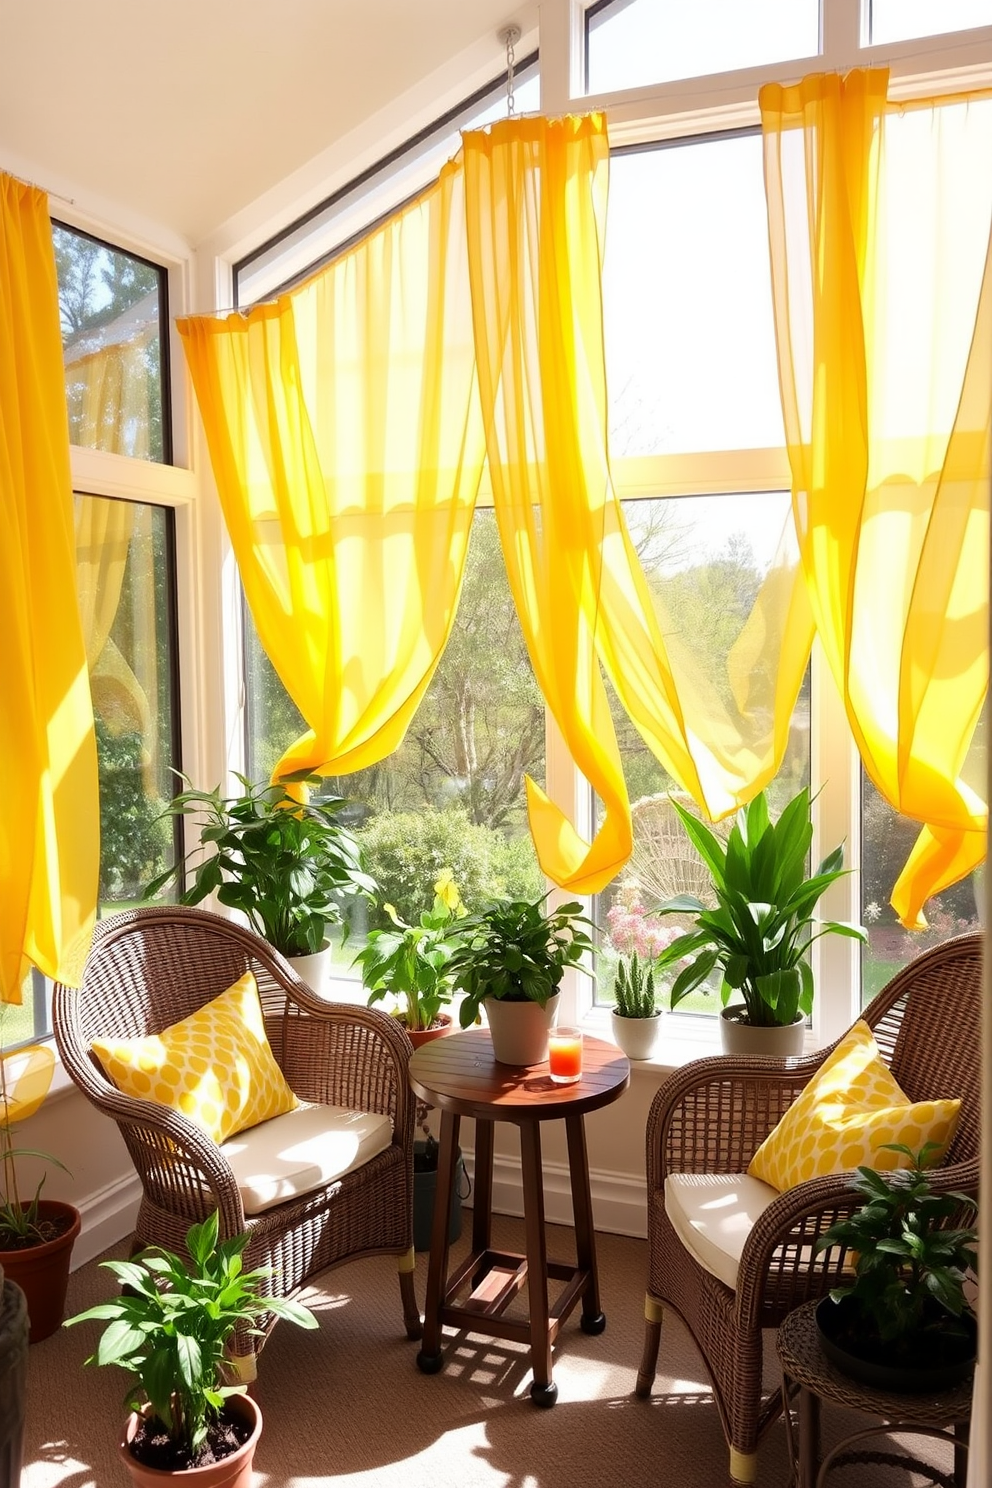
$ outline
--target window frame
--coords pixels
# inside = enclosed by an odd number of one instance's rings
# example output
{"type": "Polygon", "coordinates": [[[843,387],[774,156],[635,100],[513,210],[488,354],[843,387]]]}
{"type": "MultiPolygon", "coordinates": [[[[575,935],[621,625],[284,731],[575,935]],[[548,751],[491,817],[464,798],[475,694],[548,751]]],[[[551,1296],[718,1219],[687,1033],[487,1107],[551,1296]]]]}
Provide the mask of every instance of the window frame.
{"type": "MultiPolygon", "coordinates": [[[[853,67],[887,65],[890,70],[890,96],[897,100],[987,86],[992,82],[992,26],[866,47],[867,0],[821,0],[819,54],[727,73],[596,95],[585,94],[585,11],[598,0],[545,0],[540,16],[540,108],[547,115],[602,109],[607,115],[612,146],[646,145],[761,127],[756,92],[764,81],[793,82],[809,71],[845,71],[853,67]]],[[[831,675],[815,642],[811,662],[811,780],[814,791],[826,780],[832,787],[813,802],[813,858],[821,858],[826,847],[844,840],[849,862],[856,866],[860,855],[859,759],[831,675]]],[[[785,447],[617,459],[612,472],[618,497],[680,496],[789,489],[791,482],[785,447]]],[[[847,1027],[859,1009],[860,960],[856,943],[836,936],[821,938],[812,949],[817,990],[809,1046],[826,1045],[847,1027]]],[[[591,797],[549,715],[546,736],[546,782],[549,795],[587,832],[591,823],[591,797]]],[[[236,268],[298,224],[303,213],[284,214],[281,231],[269,215],[250,242],[242,236],[236,251],[219,252],[213,264],[218,306],[231,302],[236,268]]],[[[593,1007],[592,981],[574,970],[566,975],[561,1017],[605,1034],[609,1009],[593,1007]]],[[[700,1029],[700,1019],[673,1015],[668,1020],[677,1053],[663,1055],[667,1064],[716,1048],[717,1029],[700,1029]]],[[[857,919],[859,912],[858,874],[854,871],[833,885],[820,905],[824,917],[857,919]]],[[[238,674],[240,634],[225,634],[227,694],[240,714],[244,688],[238,674]]],[[[243,731],[229,727],[228,769],[243,766],[243,731]]],[[[410,116],[411,141],[430,133],[431,112],[428,104],[410,116]]],[[[321,194],[320,203],[348,195],[349,181],[342,185],[321,194]]],[[[394,138],[379,160],[402,159],[394,138]]],[[[478,505],[492,504],[485,473],[478,505]]],[[[340,983],[340,994],[357,1000],[355,984],[340,983]]],[[[353,179],[364,180],[375,174],[375,165],[353,179]]]]}

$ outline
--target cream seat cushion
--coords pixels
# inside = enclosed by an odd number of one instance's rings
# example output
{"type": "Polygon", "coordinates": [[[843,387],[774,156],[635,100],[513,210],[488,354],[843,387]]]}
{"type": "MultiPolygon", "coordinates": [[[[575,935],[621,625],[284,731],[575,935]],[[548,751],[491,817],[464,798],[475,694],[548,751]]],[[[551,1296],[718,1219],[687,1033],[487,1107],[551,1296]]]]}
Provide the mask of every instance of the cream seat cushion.
{"type": "Polygon", "coordinates": [[[772,1186],[747,1174],[711,1174],[677,1173],[666,1176],[664,1187],[664,1203],[667,1216],[686,1249],[702,1267],[729,1288],[735,1291],[740,1259],[744,1245],[758,1216],[780,1195],[772,1186]]]}
{"type": "Polygon", "coordinates": [[[324,1105],[303,1106],[261,1123],[228,1139],[220,1146],[235,1175],[246,1215],[255,1215],[285,1201],[328,1185],[383,1152],[392,1142],[392,1125],[389,1116],[324,1105]]]}

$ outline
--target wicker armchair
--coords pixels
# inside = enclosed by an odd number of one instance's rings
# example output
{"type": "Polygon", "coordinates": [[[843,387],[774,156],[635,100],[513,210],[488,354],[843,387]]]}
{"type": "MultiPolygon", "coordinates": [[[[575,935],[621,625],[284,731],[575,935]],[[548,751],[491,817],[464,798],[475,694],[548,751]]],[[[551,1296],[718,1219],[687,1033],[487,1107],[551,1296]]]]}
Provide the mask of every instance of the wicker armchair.
{"type": "MultiPolygon", "coordinates": [[[[87,1097],[118,1124],[142,1184],[142,1194],[131,1252],[153,1243],[182,1253],[187,1228],[217,1208],[222,1239],[248,1230],[245,1266],[270,1266],[281,1294],[288,1296],[324,1270],[360,1256],[396,1254],[407,1337],[418,1338],[422,1328],[413,1285],[412,1164],[415,1105],[408,1082],[409,1041],[391,1018],[366,1007],[330,1003],[318,998],[262,939],[228,920],[198,909],[168,906],[137,909],[112,916],[98,923],[80,990],[56,984],[53,1006],[54,1032],[67,1072],[87,1097]],[[386,1114],[393,1124],[392,1144],[332,1183],[246,1217],[237,1181],[221,1148],[181,1114],[162,1105],[121,1093],[107,1078],[90,1045],[94,1037],[128,1038],[158,1032],[206,1004],[250,969],[257,980],[270,1046],[291,1088],[302,1101],[386,1114]]],[[[255,1359],[276,1319],[263,1319],[261,1337],[237,1336],[234,1352],[243,1379],[254,1377],[255,1359]]]]}
{"type": "MultiPolygon", "coordinates": [[[[646,1133],[649,1263],[644,1351],[636,1386],[638,1396],[649,1396],[655,1376],[663,1310],[666,1303],[683,1319],[698,1347],[711,1380],[730,1453],[730,1479],[744,1484],[756,1481],[758,1441],[781,1410],[779,1389],[762,1392],[762,1331],[777,1327],[791,1310],[831,1289],[842,1267],[845,1252],[835,1249],[813,1256],[815,1240],[862,1201],[847,1188],[851,1173],[815,1179],[783,1192],[759,1215],[743,1245],[734,1291],[704,1268],[685,1249],[665,1211],[664,1186],[668,1173],[744,1174],[754,1152],[819,1068],[830,1049],[791,1062],[717,1057],[694,1062],[672,1076],[657,1093],[649,1114],[646,1133]]],[[[977,1194],[981,1068],[982,935],[966,935],[926,952],[896,975],[863,1012],[887,1063],[909,1100],[960,1096],[962,1104],[957,1134],[935,1178],[935,1187],[977,1194]]]]}

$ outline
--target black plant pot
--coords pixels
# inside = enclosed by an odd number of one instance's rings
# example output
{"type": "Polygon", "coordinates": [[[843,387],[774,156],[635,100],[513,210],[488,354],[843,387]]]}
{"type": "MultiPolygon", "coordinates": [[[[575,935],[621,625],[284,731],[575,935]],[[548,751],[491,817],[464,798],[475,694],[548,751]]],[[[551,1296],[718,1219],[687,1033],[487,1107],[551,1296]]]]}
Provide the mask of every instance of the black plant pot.
{"type": "Polygon", "coordinates": [[[897,1393],[924,1394],[942,1392],[965,1380],[973,1370],[977,1352],[977,1325],[974,1316],[965,1315],[960,1319],[947,1318],[947,1328],[929,1327],[917,1350],[909,1349],[894,1356],[890,1348],[865,1331],[857,1304],[847,1297],[836,1303],[826,1296],[816,1306],[816,1319],[822,1351],[837,1368],[854,1379],[877,1389],[897,1393]]]}
{"type": "MultiPolygon", "coordinates": [[[[417,1139],[414,1143],[414,1203],[413,1222],[415,1251],[424,1251],[430,1249],[437,1179],[437,1143],[417,1139]]],[[[469,1182],[460,1148],[456,1157],[455,1182],[451,1198],[448,1239],[451,1244],[460,1239],[462,1222],[462,1199],[468,1196],[469,1182]]]]}

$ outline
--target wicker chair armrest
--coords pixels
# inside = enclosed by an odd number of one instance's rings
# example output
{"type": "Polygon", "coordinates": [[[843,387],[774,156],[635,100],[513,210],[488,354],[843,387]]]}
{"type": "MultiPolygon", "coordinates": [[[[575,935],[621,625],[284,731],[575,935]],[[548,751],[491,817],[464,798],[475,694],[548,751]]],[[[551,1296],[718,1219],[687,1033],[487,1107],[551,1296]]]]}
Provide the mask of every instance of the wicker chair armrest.
{"type": "Polygon", "coordinates": [[[716,1056],[691,1062],[670,1076],[655,1094],[646,1123],[646,1165],[648,1193],[662,1188],[668,1172],[744,1172],[758,1147],[820,1067],[829,1049],[798,1059],[747,1058],[716,1056]]]}
{"type": "Polygon", "coordinates": [[[339,1105],[388,1114],[394,1123],[394,1140],[404,1145],[413,1142],[415,1104],[407,1072],[413,1048],[402,1027],[395,1020],[379,1010],[356,1004],[330,1002],[317,996],[294,976],[293,985],[286,979],[286,1005],[278,1033],[270,1029],[270,1038],[278,1061],[295,1095],[304,1100],[320,1104],[339,1105]]]}
{"type": "MultiPolygon", "coordinates": [[[[847,1217],[863,1205],[864,1197],[850,1186],[857,1174],[847,1171],[808,1180],[780,1194],[757,1219],[741,1253],[736,1292],[736,1310],[739,1327],[757,1328],[766,1305],[773,1299],[778,1307],[788,1309],[824,1291],[827,1277],[833,1285],[841,1280],[847,1253],[846,1247],[838,1246],[816,1253],[816,1241],[837,1221],[847,1217]]],[[[931,1183],[935,1192],[959,1191],[977,1196],[978,1164],[972,1161],[932,1170],[931,1183]]]]}
{"type": "Polygon", "coordinates": [[[126,1095],[107,1082],[108,1088],[98,1096],[97,1105],[118,1124],[145,1192],[156,1205],[187,1217],[191,1225],[216,1207],[222,1240],[244,1232],[246,1224],[240,1192],[231,1168],[217,1143],[181,1113],[159,1103],[126,1095]]]}

